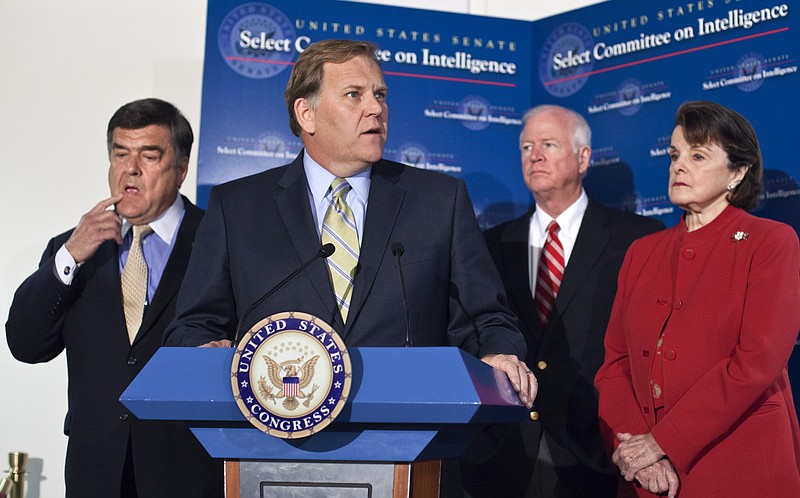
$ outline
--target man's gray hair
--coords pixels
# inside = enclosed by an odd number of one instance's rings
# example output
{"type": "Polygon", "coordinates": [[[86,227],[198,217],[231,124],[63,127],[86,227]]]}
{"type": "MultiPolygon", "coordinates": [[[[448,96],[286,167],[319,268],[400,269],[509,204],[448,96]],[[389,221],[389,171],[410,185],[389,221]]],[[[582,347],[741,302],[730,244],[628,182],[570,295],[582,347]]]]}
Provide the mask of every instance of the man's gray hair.
{"type": "Polygon", "coordinates": [[[572,142],[573,150],[576,154],[582,146],[591,147],[591,130],[588,124],[582,115],[570,109],[557,105],[544,104],[535,107],[527,111],[523,117],[523,129],[528,120],[540,114],[552,111],[562,111],[566,113],[572,130],[572,142]]]}

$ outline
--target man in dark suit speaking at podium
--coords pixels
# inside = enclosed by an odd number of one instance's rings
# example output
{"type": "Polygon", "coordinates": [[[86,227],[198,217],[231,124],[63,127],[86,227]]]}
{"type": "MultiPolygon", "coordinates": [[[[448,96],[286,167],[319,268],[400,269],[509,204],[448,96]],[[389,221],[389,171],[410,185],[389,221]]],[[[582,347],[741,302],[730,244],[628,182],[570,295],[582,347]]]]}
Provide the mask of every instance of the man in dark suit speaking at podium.
{"type": "Polygon", "coordinates": [[[211,192],[209,204],[179,296],[176,317],[164,336],[166,345],[229,346],[243,312],[293,270],[319,253],[321,244],[332,243],[336,248],[331,258],[317,260],[253,310],[243,324],[245,331],[264,317],[283,311],[304,311],[332,324],[349,346],[458,346],[506,372],[524,404],[531,404],[536,394],[536,380],[522,361],[527,347],[507,306],[503,286],[483,241],[463,182],[443,174],[419,170],[381,158],[387,134],[387,89],[371,43],[327,39],[313,44],[297,58],[285,94],[292,131],[303,140],[304,149],[291,164],[215,187],[211,192]]]}

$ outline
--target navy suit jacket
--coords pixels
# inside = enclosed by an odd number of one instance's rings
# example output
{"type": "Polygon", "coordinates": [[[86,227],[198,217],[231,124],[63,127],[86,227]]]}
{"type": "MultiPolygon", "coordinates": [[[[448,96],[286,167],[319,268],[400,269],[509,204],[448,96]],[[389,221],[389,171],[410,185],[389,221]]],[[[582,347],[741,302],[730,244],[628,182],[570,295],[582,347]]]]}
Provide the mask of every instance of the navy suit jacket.
{"type": "MultiPolygon", "coordinates": [[[[634,240],[665,227],[659,221],[610,209],[590,199],[552,311],[544,330],[539,322],[529,284],[528,243],[530,218],[536,206],[525,215],[488,230],[485,234],[488,247],[505,285],[512,311],[516,313],[528,347],[526,363],[536,374],[540,386],[535,406],[539,414],[539,421],[526,420],[511,432],[498,431],[505,440],[495,450],[494,461],[489,464],[499,472],[510,472],[518,488],[508,492],[508,496],[524,496],[532,475],[533,465],[543,431],[571,455],[563,456],[558,450],[550,447],[555,468],[570,466],[569,472],[574,476],[582,475],[575,470],[576,462],[591,474],[608,475],[612,488],[616,478],[600,438],[598,420],[598,397],[592,381],[604,358],[603,341],[616,290],[618,273],[628,247],[634,240]]],[[[604,496],[598,486],[585,496],[604,496]]],[[[584,496],[572,489],[573,496],[584,496]]],[[[573,477],[588,482],[587,477],[573,477]]]]}
{"type": "MultiPolygon", "coordinates": [[[[246,330],[266,316],[285,311],[304,311],[330,323],[350,346],[403,346],[405,339],[405,318],[396,258],[392,254],[392,245],[398,241],[406,249],[400,258],[409,302],[412,341],[415,346],[455,345],[479,356],[494,353],[525,355],[525,343],[507,306],[503,287],[487,250],[463,182],[446,175],[416,169],[382,159],[372,166],[370,190],[358,266],[347,324],[343,325],[336,304],[325,260],[317,260],[256,309],[244,324],[246,330]]],[[[246,309],[283,278],[319,252],[320,238],[313,220],[301,154],[291,164],[215,187],[211,192],[208,210],[198,234],[185,282],[180,291],[176,316],[165,337],[165,344],[193,346],[225,338],[232,338],[238,321],[246,309]]]]}
{"type": "Polygon", "coordinates": [[[164,330],[173,317],[178,290],[188,262],[193,240],[203,212],[184,198],[185,214],[177,234],[175,244],[155,294],[145,313],[140,330],[133,344],[129,343],[123,309],[117,244],[113,240],[103,243],[92,258],[84,263],[69,286],[63,284],[54,273],[54,255],[71,235],[70,231],[51,239],[42,257],[38,270],[25,280],[15,294],[6,326],[9,349],[16,359],[29,363],[47,362],[66,349],[69,383],[65,433],[69,436],[65,472],[68,496],[107,498],[120,495],[122,474],[129,438],[133,448],[135,474],[139,496],[221,497],[223,493],[222,463],[211,459],[182,422],[143,421],[133,416],[119,401],[120,395],[160,346],[164,330]]]}

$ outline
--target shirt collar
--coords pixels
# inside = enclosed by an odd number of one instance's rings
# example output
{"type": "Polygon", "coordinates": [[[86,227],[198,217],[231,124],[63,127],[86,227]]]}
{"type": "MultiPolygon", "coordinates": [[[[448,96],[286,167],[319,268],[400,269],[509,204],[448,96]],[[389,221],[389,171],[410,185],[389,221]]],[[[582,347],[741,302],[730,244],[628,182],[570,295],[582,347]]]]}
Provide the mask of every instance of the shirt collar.
{"type": "MultiPolygon", "coordinates": [[[[177,194],[175,200],[168,209],[148,224],[159,238],[167,244],[172,245],[176,233],[181,220],[184,209],[184,203],[181,195],[177,194]]],[[[123,222],[121,231],[123,239],[133,225],[123,217],[123,222]]]]}
{"type": "MultiPolygon", "coordinates": [[[[329,192],[330,184],[337,177],[330,172],[318,163],[305,151],[303,158],[303,164],[310,191],[316,205],[324,201],[329,192]]],[[[353,191],[364,203],[368,199],[370,183],[371,166],[356,174],[346,178],[353,191]]]]}
{"type": "MultiPolygon", "coordinates": [[[[588,196],[582,188],[580,197],[556,218],[560,229],[559,233],[560,237],[566,236],[572,240],[576,239],[585,212],[588,205],[588,196]]],[[[543,237],[547,226],[554,219],[542,209],[536,209],[533,214],[530,228],[543,237]]]]}

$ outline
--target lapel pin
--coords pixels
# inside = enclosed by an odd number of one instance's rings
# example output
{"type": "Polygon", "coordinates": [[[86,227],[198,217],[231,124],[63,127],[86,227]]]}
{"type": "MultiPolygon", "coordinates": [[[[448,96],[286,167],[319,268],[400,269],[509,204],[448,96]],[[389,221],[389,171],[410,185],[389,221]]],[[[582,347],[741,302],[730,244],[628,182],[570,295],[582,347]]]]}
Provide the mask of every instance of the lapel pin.
{"type": "Polygon", "coordinates": [[[734,242],[738,242],[743,240],[747,240],[749,235],[747,232],[739,231],[738,231],[733,234],[732,234],[731,238],[734,242]]]}

